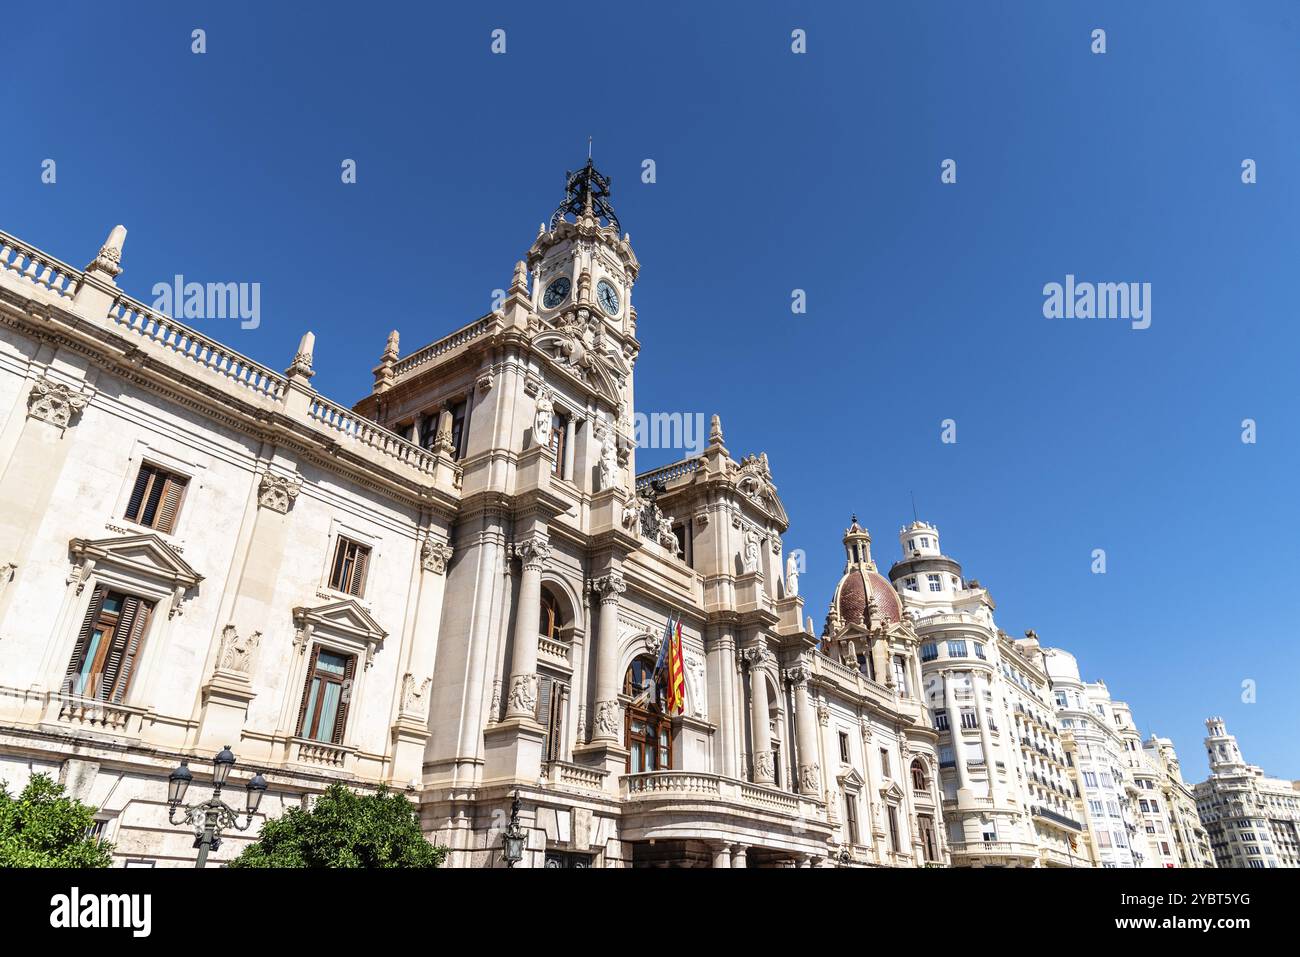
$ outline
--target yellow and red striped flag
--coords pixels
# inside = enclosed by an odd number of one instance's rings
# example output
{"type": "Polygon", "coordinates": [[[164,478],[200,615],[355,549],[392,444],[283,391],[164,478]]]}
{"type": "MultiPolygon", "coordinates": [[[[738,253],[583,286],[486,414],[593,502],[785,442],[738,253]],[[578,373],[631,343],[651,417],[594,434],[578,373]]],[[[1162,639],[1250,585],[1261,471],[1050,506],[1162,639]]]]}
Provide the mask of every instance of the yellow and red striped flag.
{"type": "Polygon", "coordinates": [[[668,658],[668,682],[667,709],[669,714],[681,714],[685,708],[684,662],[682,644],[682,626],[680,616],[675,623],[670,643],[668,658]]]}

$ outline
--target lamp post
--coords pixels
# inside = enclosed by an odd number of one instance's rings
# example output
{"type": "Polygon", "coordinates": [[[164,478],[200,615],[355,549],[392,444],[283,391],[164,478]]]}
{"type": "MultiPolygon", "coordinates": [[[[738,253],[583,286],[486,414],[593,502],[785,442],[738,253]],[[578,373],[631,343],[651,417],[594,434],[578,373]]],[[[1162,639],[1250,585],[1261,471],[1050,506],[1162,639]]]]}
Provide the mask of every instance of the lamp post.
{"type": "Polygon", "coordinates": [[[260,772],[246,784],[246,822],[241,826],[238,820],[238,812],[220,799],[221,793],[236,762],[235,756],[227,745],[213,759],[213,793],[211,799],[181,808],[193,776],[188,767],[188,760],[184,758],[169,776],[168,798],[169,820],[173,825],[185,823],[193,826],[195,831],[194,847],[200,849],[195,867],[204,868],[209,852],[220,848],[222,830],[229,826],[243,832],[250,827],[268,783],[260,772]],[[178,810],[183,810],[181,817],[177,817],[178,810]]]}
{"type": "Polygon", "coordinates": [[[523,857],[523,853],[527,843],[527,833],[520,824],[518,816],[520,802],[517,788],[513,795],[510,819],[503,836],[504,857],[508,868],[513,868],[523,857]]]}

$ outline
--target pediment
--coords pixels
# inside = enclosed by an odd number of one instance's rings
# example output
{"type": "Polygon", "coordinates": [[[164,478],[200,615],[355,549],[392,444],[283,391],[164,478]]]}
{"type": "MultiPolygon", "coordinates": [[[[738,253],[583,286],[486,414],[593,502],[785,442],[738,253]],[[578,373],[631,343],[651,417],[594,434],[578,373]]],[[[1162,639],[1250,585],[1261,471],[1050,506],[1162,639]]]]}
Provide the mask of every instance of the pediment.
{"type": "Polygon", "coordinates": [[[900,802],[904,799],[904,793],[896,782],[890,782],[888,785],[880,789],[881,796],[887,801],[900,802]]]}
{"type": "Polygon", "coordinates": [[[111,538],[95,539],[74,538],[69,545],[71,555],[81,563],[106,564],[141,575],[165,581],[173,587],[190,588],[202,581],[203,577],[158,535],[152,532],[111,538]]]}
{"type": "Polygon", "coordinates": [[[848,773],[839,775],[837,778],[842,788],[857,789],[864,787],[866,783],[856,769],[850,769],[848,773]]]}
{"type": "Polygon", "coordinates": [[[362,605],[354,599],[343,599],[312,607],[300,606],[292,609],[295,628],[295,643],[300,653],[304,652],[314,637],[319,637],[365,654],[365,668],[371,667],[374,655],[388,634],[362,605]]]}

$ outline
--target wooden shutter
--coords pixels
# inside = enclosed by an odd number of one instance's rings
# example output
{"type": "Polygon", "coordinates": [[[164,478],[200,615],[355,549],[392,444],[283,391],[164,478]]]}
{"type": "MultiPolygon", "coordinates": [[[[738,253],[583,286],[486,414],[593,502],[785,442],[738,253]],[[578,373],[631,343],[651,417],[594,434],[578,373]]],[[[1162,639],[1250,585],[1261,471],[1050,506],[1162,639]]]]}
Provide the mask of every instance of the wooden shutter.
{"type": "Polygon", "coordinates": [[[310,659],[301,699],[295,734],[299,737],[306,737],[306,730],[303,726],[311,687],[314,678],[317,660],[320,652],[320,646],[314,646],[310,659]]]}
{"type": "Polygon", "coordinates": [[[353,678],[355,670],[356,656],[349,656],[347,660],[340,696],[340,705],[337,712],[331,738],[333,744],[342,744],[347,715],[349,708],[353,684],[353,678]]]}
{"type": "Polygon", "coordinates": [[[75,679],[83,664],[89,641],[89,637],[98,618],[108,591],[106,587],[101,585],[96,587],[92,596],[89,607],[80,630],[73,654],[67,668],[62,691],[70,694],[75,684],[75,679]]]}
{"type": "Polygon", "coordinates": [[[355,559],[353,565],[351,587],[346,589],[350,593],[358,597],[363,597],[370,548],[355,544],[355,559]]]}
{"type": "Polygon", "coordinates": [[[140,469],[129,500],[126,512],[126,518],[132,521],[139,521],[141,509],[150,478],[153,473],[153,469],[143,464],[140,469]]]}
{"type": "Polygon", "coordinates": [[[145,630],[151,617],[152,603],[138,599],[138,608],[125,643],[125,651],[118,679],[113,687],[112,702],[121,704],[129,689],[140,647],[145,630]]]}
{"type": "Polygon", "coordinates": [[[165,486],[155,521],[154,526],[158,531],[165,533],[171,533],[174,527],[183,494],[187,484],[187,480],[176,476],[170,476],[165,477],[165,486]]]}

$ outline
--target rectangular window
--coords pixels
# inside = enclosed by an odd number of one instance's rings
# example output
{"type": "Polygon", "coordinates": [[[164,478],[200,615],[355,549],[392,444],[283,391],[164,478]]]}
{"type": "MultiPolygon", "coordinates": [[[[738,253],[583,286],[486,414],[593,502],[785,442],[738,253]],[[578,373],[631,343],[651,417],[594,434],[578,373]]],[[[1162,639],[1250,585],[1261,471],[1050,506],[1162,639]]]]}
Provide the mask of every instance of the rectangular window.
{"type": "Polygon", "coordinates": [[[939,709],[934,712],[934,721],[936,730],[943,731],[949,730],[949,724],[948,715],[946,709],[939,709]]]}
{"type": "Polygon", "coordinates": [[[887,806],[888,819],[890,832],[891,848],[896,854],[902,851],[899,828],[897,807],[891,804],[887,806]]]}
{"type": "Polygon", "coordinates": [[[914,576],[909,576],[905,578],[905,589],[911,591],[918,591],[917,582],[917,578],[914,576]]]}
{"type": "Polygon", "coordinates": [[[168,535],[174,530],[181,503],[188,479],[149,464],[142,464],[128,502],[125,519],[168,535]]]}
{"type": "Polygon", "coordinates": [[[926,574],[928,586],[930,592],[940,592],[942,589],[942,583],[940,575],[936,574],[926,574]]]}
{"type": "Polygon", "coordinates": [[[566,452],[568,418],[555,412],[552,416],[551,430],[549,444],[553,454],[552,473],[558,477],[569,478],[564,473],[564,460],[566,452]]]}
{"type": "Polygon", "coordinates": [[[992,709],[986,709],[986,719],[989,730],[993,731],[997,731],[998,727],[995,721],[992,709]]]}
{"type": "Polygon", "coordinates": [[[451,429],[452,457],[457,460],[463,457],[465,450],[467,401],[462,401],[451,406],[451,429]]]}
{"type": "Polygon", "coordinates": [[[98,586],[94,592],[65,675],[64,692],[114,703],[123,703],[135,670],[141,642],[151,616],[154,603],[98,586]]]}
{"type": "Polygon", "coordinates": [[[909,696],[910,692],[908,684],[906,663],[904,657],[897,655],[893,657],[895,683],[899,693],[904,696],[909,696]]]}
{"type": "Polygon", "coordinates": [[[859,840],[857,818],[857,797],[856,793],[845,791],[845,821],[847,841],[850,844],[857,844],[859,840]]]}
{"type": "Polygon", "coordinates": [[[363,596],[370,551],[368,547],[339,535],[330,575],[329,586],[336,590],[359,597],[363,596]]]}
{"type": "Polygon", "coordinates": [[[840,759],[843,765],[850,763],[849,742],[848,733],[841,731],[838,735],[839,741],[840,759]]]}
{"type": "Polygon", "coordinates": [[[982,659],[986,659],[986,656],[983,644],[976,642],[974,644],[974,649],[976,657],[982,659]]]}
{"type": "Polygon", "coordinates": [[[1085,771],[1083,775],[1085,787],[1092,788],[1097,788],[1097,778],[1095,772],[1085,771]]]}
{"type": "Polygon", "coordinates": [[[967,648],[965,640],[951,640],[947,642],[947,651],[948,657],[965,657],[967,654],[967,648]]]}
{"type": "Polygon", "coordinates": [[[960,717],[961,727],[968,730],[978,728],[978,723],[977,718],[973,709],[963,708],[960,711],[960,717]]]}
{"type": "Polygon", "coordinates": [[[933,642],[922,644],[920,651],[920,656],[922,661],[933,661],[938,657],[937,644],[933,642]]]}
{"type": "Polygon", "coordinates": [[[953,748],[948,745],[942,745],[939,752],[940,766],[943,768],[953,767],[955,764],[953,748]]]}
{"type": "Polygon", "coordinates": [[[298,737],[327,743],[342,744],[356,658],[327,650],[318,645],[313,649],[299,714],[298,737]]]}
{"type": "Polygon", "coordinates": [[[891,777],[889,754],[887,750],[882,748],[880,751],[880,758],[882,773],[883,777],[887,778],[891,777]]]}

